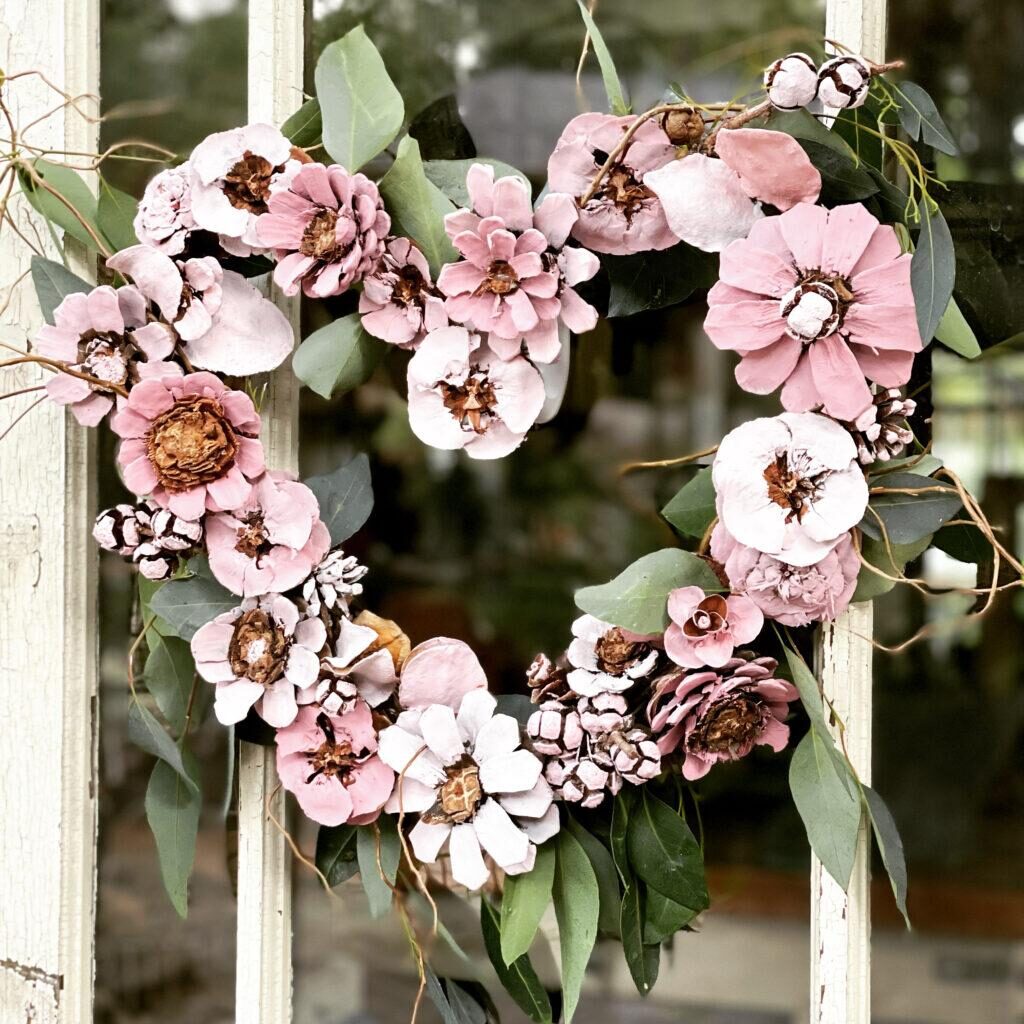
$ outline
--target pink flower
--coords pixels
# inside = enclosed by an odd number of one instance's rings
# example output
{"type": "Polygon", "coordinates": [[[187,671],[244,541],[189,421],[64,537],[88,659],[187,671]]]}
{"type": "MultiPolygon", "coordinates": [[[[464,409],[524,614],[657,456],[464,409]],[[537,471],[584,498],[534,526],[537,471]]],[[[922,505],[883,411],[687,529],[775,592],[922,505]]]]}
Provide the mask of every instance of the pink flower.
{"type": "MultiPolygon", "coordinates": [[[[669,248],[679,240],[667,222],[660,200],[645,182],[647,173],[674,160],[677,151],[661,127],[652,120],[642,124],[632,138],[626,151],[603,179],[596,193],[582,208],[571,233],[588,249],[617,255],[669,248]]],[[[548,162],[548,185],[553,192],[567,193],[578,199],[588,191],[595,176],[635,119],[629,116],[618,117],[599,113],[586,113],[573,118],[563,131],[548,162]]]]}
{"type": "Polygon", "coordinates": [[[668,612],[671,622],[664,635],[665,651],[674,662],[685,668],[698,668],[705,665],[720,667],[728,661],[737,645],[745,644],[754,640],[763,626],[764,616],[756,604],[748,597],[740,595],[723,596],[716,594],[708,595],[698,586],[673,589],[668,598],[668,612]]]}
{"type": "Polygon", "coordinates": [[[255,220],[266,211],[269,197],[278,190],[286,187],[307,156],[295,149],[282,133],[268,124],[251,124],[210,135],[194,149],[189,162],[191,169],[191,211],[195,227],[218,234],[223,248],[232,255],[247,256],[260,249],[255,220]]]}
{"type": "Polygon", "coordinates": [[[519,447],[544,405],[545,395],[543,380],[535,367],[521,355],[506,361],[497,358],[478,336],[461,327],[451,326],[434,331],[427,335],[408,365],[408,396],[410,424],[414,433],[426,444],[443,449],[465,449],[470,457],[480,459],[500,458],[519,447]]]}
{"type": "Polygon", "coordinates": [[[318,503],[312,491],[302,483],[282,478],[278,475],[264,474],[253,486],[247,500],[232,510],[211,515],[206,518],[206,536],[210,567],[215,577],[232,593],[247,597],[273,592],[282,593],[302,583],[331,547],[328,528],[320,520],[318,503]]]}
{"type": "Polygon", "coordinates": [[[659,198],[670,226],[679,239],[705,251],[718,252],[737,239],[746,237],[755,223],[763,218],[762,201],[785,211],[802,202],[812,203],[817,200],[821,187],[821,176],[796,140],[782,132],[745,128],[736,130],[722,129],[714,136],[717,159],[695,152],[647,174],[643,181],[659,198]]]}
{"type": "Polygon", "coordinates": [[[429,266],[421,251],[407,238],[393,238],[387,243],[385,251],[374,270],[363,278],[363,288],[359,303],[362,327],[372,336],[404,348],[415,348],[427,333],[448,325],[443,298],[432,282],[429,266]]]}
{"type": "Polygon", "coordinates": [[[731,586],[735,592],[745,594],[759,607],[766,617],[787,626],[802,626],[813,622],[832,621],[847,607],[856,587],[861,563],[851,537],[847,534],[819,561],[808,566],[793,566],[735,540],[721,523],[712,532],[710,547],[712,557],[723,565],[731,586]]]}
{"type": "Polygon", "coordinates": [[[184,250],[189,234],[196,227],[191,212],[191,185],[192,171],[190,163],[186,162],[178,166],[165,169],[152,178],[147,184],[134,221],[134,229],[139,241],[171,256],[179,254],[184,250]]]}
{"type": "Polygon", "coordinates": [[[788,714],[788,704],[798,698],[798,691],[791,683],[773,678],[777,664],[773,658],[761,657],[752,659],[736,657],[718,668],[694,671],[679,671],[662,677],[648,706],[648,715],[661,754],[667,755],[677,751],[684,756],[682,775],[690,781],[703,778],[717,762],[737,760],[748,755],[756,744],[766,744],[777,752],[786,746],[790,732],[784,721],[788,714]]]}
{"type": "Polygon", "coordinates": [[[136,286],[174,328],[182,342],[185,353],[194,367],[239,376],[268,372],[278,367],[292,350],[294,339],[292,326],[282,311],[237,273],[223,270],[215,257],[192,258],[185,261],[175,260],[148,246],[138,245],[120,251],[108,259],[107,266],[132,279],[136,286]]]}
{"type": "Polygon", "coordinates": [[[398,695],[399,704],[406,709],[413,710],[422,709],[434,704],[443,704],[453,709],[458,709],[464,696],[472,690],[486,689],[487,683],[484,671],[472,649],[461,640],[441,637],[429,640],[416,646],[409,654],[402,666],[398,695]]]}
{"type": "Polygon", "coordinates": [[[296,173],[287,189],[275,193],[269,200],[268,212],[259,219],[257,233],[261,243],[273,249],[278,263],[273,278],[286,295],[297,294],[300,284],[307,297],[320,298],[340,294],[372,271],[383,254],[390,223],[376,184],[361,173],[350,174],[341,166],[310,163],[296,173]]]}
{"type": "Polygon", "coordinates": [[[743,357],[736,369],[736,379],[745,390],[764,395],[782,386],[782,403],[787,410],[802,411],[821,406],[828,415],[851,422],[873,402],[866,379],[886,388],[908,382],[915,353],[922,350],[910,281],[910,254],[902,254],[894,228],[880,224],[860,203],[827,209],[801,203],[782,215],[757,222],[746,239],[733,242],[721,254],[720,281],[711,289],[705,331],[718,348],[737,351],[743,357]]]}
{"type": "Polygon", "coordinates": [[[284,787],[295,795],[303,811],[311,820],[327,826],[368,824],[376,819],[394,787],[395,773],[377,757],[377,737],[370,708],[359,700],[352,709],[340,715],[329,714],[315,706],[303,707],[293,723],[277,731],[277,770],[284,787]]]}
{"type": "Polygon", "coordinates": [[[249,500],[253,482],[265,469],[263,448],[259,439],[260,419],[248,394],[230,389],[212,373],[200,372],[181,376],[165,376],[143,380],[132,389],[126,402],[111,420],[111,429],[122,438],[117,457],[126,486],[137,495],[151,494],[154,500],[186,519],[197,519],[206,511],[231,511],[249,500]]]}
{"type": "Polygon", "coordinates": [[[294,721],[298,712],[296,690],[304,690],[316,684],[319,666],[319,653],[326,643],[326,629],[318,618],[301,618],[296,605],[279,594],[244,599],[239,607],[220,615],[200,628],[191,639],[191,648],[199,676],[216,685],[215,714],[222,724],[231,725],[244,719],[252,706],[269,725],[280,729],[294,721]]]}
{"type": "MultiPolygon", "coordinates": [[[[33,341],[33,350],[43,357],[60,361],[101,381],[131,389],[139,379],[155,374],[181,374],[180,367],[167,361],[174,351],[174,334],[166,325],[148,322],[144,296],[134,287],[126,286],[116,290],[109,286],[100,286],[87,293],[73,293],[66,296],[54,312],[54,325],[42,325],[33,341]]],[[[47,394],[58,404],[69,405],[76,419],[84,426],[96,426],[113,407],[115,392],[100,385],[59,372],[47,381],[47,394]]]]}

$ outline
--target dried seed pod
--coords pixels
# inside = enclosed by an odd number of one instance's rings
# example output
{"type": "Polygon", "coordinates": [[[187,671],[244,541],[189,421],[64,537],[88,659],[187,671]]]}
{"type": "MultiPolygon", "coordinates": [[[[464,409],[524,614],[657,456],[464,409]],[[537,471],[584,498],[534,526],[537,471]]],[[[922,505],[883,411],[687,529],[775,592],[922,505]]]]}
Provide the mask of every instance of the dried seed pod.
{"type": "Polygon", "coordinates": [[[123,503],[101,511],[96,518],[92,532],[95,540],[102,548],[126,557],[131,557],[138,546],[152,537],[151,518],[156,506],[146,500],[134,505],[123,503]]]}
{"type": "Polygon", "coordinates": [[[173,576],[179,564],[179,557],[176,553],[166,551],[153,541],[146,541],[136,547],[132,555],[132,559],[142,576],[152,581],[160,581],[168,579],[173,576]]]}
{"type": "Polygon", "coordinates": [[[818,71],[817,96],[826,107],[837,109],[851,109],[861,106],[867,98],[871,79],[871,67],[863,57],[855,55],[846,55],[833,58],[821,65],[818,71]]]}
{"type": "Polygon", "coordinates": [[[764,86],[769,100],[774,108],[781,110],[795,110],[805,107],[814,100],[818,87],[818,71],[815,63],[809,55],[797,51],[775,61],[764,72],[764,86]]]}
{"type": "Polygon", "coordinates": [[[202,520],[187,520],[175,515],[169,508],[160,508],[153,513],[150,524],[154,544],[165,552],[178,552],[183,557],[194,551],[202,544],[204,530],[202,520]]]}
{"type": "Polygon", "coordinates": [[[703,138],[705,130],[705,122],[700,112],[691,107],[681,107],[666,112],[661,119],[662,128],[673,144],[679,146],[686,146],[691,149],[697,147],[703,138]]]}

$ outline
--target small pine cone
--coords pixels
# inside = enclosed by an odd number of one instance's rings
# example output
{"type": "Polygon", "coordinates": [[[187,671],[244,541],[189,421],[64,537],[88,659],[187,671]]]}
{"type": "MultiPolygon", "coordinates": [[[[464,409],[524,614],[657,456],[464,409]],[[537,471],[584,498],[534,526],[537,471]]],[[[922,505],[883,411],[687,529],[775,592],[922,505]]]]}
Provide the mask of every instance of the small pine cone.
{"type": "Polygon", "coordinates": [[[705,123],[701,113],[691,107],[680,107],[666,112],[661,119],[662,127],[672,143],[677,146],[686,146],[692,149],[699,145],[704,135],[705,129],[705,123]]]}
{"type": "Polygon", "coordinates": [[[349,602],[351,598],[362,595],[363,589],[361,581],[369,571],[353,556],[346,556],[341,548],[337,548],[326,555],[303,584],[302,594],[311,616],[319,616],[323,609],[349,618],[349,602]]]}
{"type": "Polygon", "coordinates": [[[340,659],[329,657],[321,659],[318,679],[315,692],[315,700],[328,714],[343,714],[353,709],[358,696],[358,690],[355,684],[343,670],[347,667],[340,659]]]}
{"type": "Polygon", "coordinates": [[[560,662],[556,664],[545,653],[538,653],[525,673],[530,691],[531,702],[539,704],[554,700],[576,699],[567,686],[567,670],[560,662]]]}
{"type": "Polygon", "coordinates": [[[579,718],[584,731],[594,740],[611,733],[624,731],[631,726],[631,717],[627,713],[628,704],[624,695],[611,692],[601,692],[592,697],[581,697],[578,702],[579,718]]]}
{"type": "Polygon", "coordinates": [[[817,67],[811,57],[802,52],[795,52],[777,60],[765,69],[763,83],[770,102],[777,109],[786,111],[799,109],[808,105],[814,100],[818,87],[817,67]]]}
{"type": "Polygon", "coordinates": [[[182,557],[186,557],[201,546],[204,534],[203,524],[201,520],[187,520],[175,515],[169,508],[160,508],[151,517],[151,527],[154,544],[165,552],[178,552],[182,557]]]}
{"type": "Polygon", "coordinates": [[[137,546],[131,556],[141,575],[154,582],[166,580],[173,576],[179,564],[179,554],[172,552],[166,551],[154,541],[150,540],[142,543],[137,546]]]}
{"type": "Polygon", "coordinates": [[[640,785],[656,777],[661,773],[661,756],[658,746],[647,731],[641,728],[636,728],[610,737],[611,742],[605,744],[614,769],[626,781],[634,785],[640,785]]]}
{"type": "Polygon", "coordinates": [[[548,700],[541,704],[531,715],[527,722],[526,731],[535,752],[550,757],[563,757],[577,753],[585,737],[579,713],[569,704],[554,700],[548,700]]]}
{"type": "Polygon", "coordinates": [[[152,537],[151,518],[156,506],[146,500],[135,505],[127,504],[119,504],[100,512],[95,521],[92,533],[94,538],[101,548],[126,557],[132,556],[138,546],[152,537]]]}
{"type": "Polygon", "coordinates": [[[833,58],[822,64],[818,70],[817,96],[826,107],[838,109],[851,109],[861,106],[867,98],[870,86],[871,74],[871,67],[863,57],[855,55],[846,55],[833,58]]]}
{"type": "Polygon", "coordinates": [[[582,807],[592,808],[601,804],[608,793],[615,795],[622,786],[621,777],[609,766],[603,766],[593,757],[568,757],[548,762],[545,771],[545,778],[552,787],[556,798],[569,803],[579,803],[582,807]]]}
{"type": "Polygon", "coordinates": [[[899,456],[913,440],[913,434],[905,421],[916,412],[916,402],[912,399],[904,397],[899,388],[881,389],[874,395],[873,404],[854,422],[845,424],[857,445],[858,459],[861,464],[866,466],[878,461],[886,461],[899,456]]]}

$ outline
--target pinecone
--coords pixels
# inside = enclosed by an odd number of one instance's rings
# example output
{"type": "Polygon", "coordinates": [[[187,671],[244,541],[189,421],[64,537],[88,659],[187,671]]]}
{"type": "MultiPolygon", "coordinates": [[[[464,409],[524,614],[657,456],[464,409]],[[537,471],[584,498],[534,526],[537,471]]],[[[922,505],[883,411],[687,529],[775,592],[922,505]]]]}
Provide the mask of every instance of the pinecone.
{"type": "Polygon", "coordinates": [[[183,557],[188,557],[202,545],[204,532],[202,520],[187,520],[175,515],[169,508],[161,508],[153,513],[151,520],[151,529],[154,543],[164,552],[177,552],[183,557]]]}
{"type": "Polygon", "coordinates": [[[595,758],[570,756],[548,762],[545,768],[545,778],[552,787],[557,799],[570,803],[579,803],[582,807],[593,808],[602,803],[606,794],[615,795],[621,788],[622,778],[611,766],[603,767],[595,758]]]}
{"type": "Polygon", "coordinates": [[[866,466],[878,461],[887,461],[900,455],[913,440],[913,435],[905,421],[916,412],[916,402],[912,399],[904,397],[899,388],[880,389],[874,396],[872,405],[854,422],[845,424],[856,442],[859,463],[866,466]]]}
{"type": "Polygon", "coordinates": [[[581,697],[578,702],[579,718],[583,729],[590,738],[595,740],[610,733],[623,731],[631,727],[632,717],[627,713],[628,709],[627,701],[624,695],[610,692],[601,692],[592,697],[581,697]]]}
{"type": "Polygon", "coordinates": [[[656,777],[661,773],[661,755],[656,743],[645,729],[635,728],[624,733],[620,732],[611,733],[600,742],[606,756],[610,759],[611,767],[626,781],[634,785],[640,785],[656,777]]]}
{"type": "Polygon", "coordinates": [[[322,658],[315,694],[317,703],[329,714],[344,714],[353,708],[358,697],[358,689],[345,670],[348,666],[343,665],[338,658],[322,658]]]}
{"type": "Polygon", "coordinates": [[[152,537],[151,520],[154,513],[158,511],[158,506],[146,499],[134,505],[123,503],[101,511],[95,521],[92,533],[94,538],[101,548],[128,557],[132,556],[138,546],[152,537]]]}
{"type": "Polygon", "coordinates": [[[341,548],[336,548],[328,553],[313,571],[302,586],[302,595],[307,605],[308,613],[312,616],[320,616],[323,609],[349,618],[349,600],[363,593],[361,581],[369,571],[353,556],[346,556],[341,548]]]}
{"type": "Polygon", "coordinates": [[[135,549],[131,556],[141,575],[152,581],[163,581],[173,576],[179,564],[179,555],[173,552],[164,551],[157,543],[151,540],[142,543],[135,549]]]}
{"type": "Polygon", "coordinates": [[[564,658],[560,658],[556,665],[545,653],[538,653],[525,673],[530,691],[531,702],[538,704],[555,701],[575,700],[575,695],[570,690],[567,683],[567,670],[564,664],[564,658]]]}
{"type": "Polygon", "coordinates": [[[584,733],[580,719],[580,715],[571,704],[563,703],[558,700],[546,700],[531,715],[527,723],[526,731],[534,751],[547,757],[565,757],[575,754],[583,743],[584,733]]]}

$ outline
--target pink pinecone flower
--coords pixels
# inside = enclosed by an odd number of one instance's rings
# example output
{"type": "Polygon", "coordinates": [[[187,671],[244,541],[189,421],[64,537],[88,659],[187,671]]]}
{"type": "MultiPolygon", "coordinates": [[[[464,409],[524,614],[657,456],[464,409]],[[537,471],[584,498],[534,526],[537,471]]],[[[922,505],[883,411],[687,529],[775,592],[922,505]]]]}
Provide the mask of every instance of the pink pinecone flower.
{"type": "Polygon", "coordinates": [[[317,499],[311,490],[300,482],[281,478],[280,474],[264,474],[253,486],[248,499],[232,510],[209,515],[206,519],[206,538],[210,568],[217,580],[234,594],[250,597],[272,592],[283,593],[301,584],[330,549],[330,532],[320,519],[317,499]]]}
{"type": "Polygon", "coordinates": [[[903,254],[893,227],[881,224],[860,203],[828,209],[803,203],[776,217],[765,218],[754,224],[747,238],[732,242],[721,254],[719,282],[710,290],[705,330],[717,348],[736,351],[743,357],[735,370],[738,383],[747,391],[765,395],[782,386],[781,402],[788,411],[804,411],[822,407],[830,417],[853,421],[873,402],[868,380],[885,387],[903,386],[909,379],[915,353],[922,349],[910,280],[910,254],[903,254]]]}
{"type": "Polygon", "coordinates": [[[268,212],[259,218],[257,232],[261,244],[273,249],[278,264],[274,272],[274,280],[287,296],[296,294],[301,286],[304,294],[312,298],[322,298],[340,294],[372,272],[385,250],[385,239],[390,228],[390,219],[385,210],[376,184],[361,173],[349,174],[342,166],[311,163],[304,166],[294,175],[288,188],[274,193],[268,201],[268,212]]]}
{"type": "Polygon", "coordinates": [[[308,690],[316,684],[319,670],[319,654],[327,640],[324,624],[317,618],[301,618],[296,604],[279,594],[244,599],[239,607],[220,615],[200,628],[191,639],[191,648],[199,676],[216,686],[214,712],[221,724],[232,725],[244,719],[252,706],[269,725],[280,729],[294,721],[298,713],[297,691],[308,690]]]}
{"type": "Polygon", "coordinates": [[[139,496],[151,494],[156,502],[186,519],[197,519],[206,511],[231,511],[249,500],[252,484],[265,470],[263,446],[259,440],[261,421],[248,394],[230,389],[211,372],[202,372],[143,380],[132,389],[127,400],[111,420],[111,429],[122,438],[117,455],[126,487],[139,496]]]}
{"type": "Polygon", "coordinates": [[[767,744],[777,753],[787,745],[790,730],[785,723],[789,703],[798,698],[798,691],[791,683],[773,677],[777,664],[774,659],[735,657],[719,668],[691,671],[682,670],[662,677],[648,705],[648,715],[659,749],[664,756],[676,752],[684,757],[682,775],[692,781],[701,778],[718,762],[736,760],[746,756],[758,744],[767,744]]]}
{"type": "Polygon", "coordinates": [[[754,641],[763,626],[764,617],[759,607],[748,597],[736,594],[727,597],[717,594],[707,595],[701,587],[691,586],[673,590],[668,596],[668,612],[671,622],[664,635],[665,651],[676,664],[686,668],[697,668],[704,666],[720,667],[730,659],[736,646],[754,641]]]}
{"type": "Polygon", "coordinates": [[[359,309],[363,329],[376,338],[403,348],[415,348],[427,333],[449,325],[443,296],[432,282],[429,266],[421,251],[408,238],[393,238],[388,243],[375,269],[364,277],[359,309]]]}
{"type": "Polygon", "coordinates": [[[544,383],[537,369],[522,355],[502,361],[474,334],[462,327],[451,326],[432,332],[426,336],[407,366],[410,427],[419,439],[433,447],[452,450],[463,448],[474,459],[499,459],[519,447],[541,411],[545,398],[544,383]]]}
{"type": "Polygon", "coordinates": [[[175,167],[167,168],[156,175],[147,183],[133,224],[136,235],[141,243],[155,248],[169,256],[178,255],[184,250],[189,234],[196,227],[191,211],[191,188],[192,168],[187,162],[175,167]]]}
{"type": "MultiPolygon", "coordinates": [[[[631,139],[628,147],[602,181],[596,193],[580,210],[571,234],[589,249],[617,255],[669,248],[679,240],[667,221],[660,199],[644,182],[645,175],[676,159],[676,149],[662,128],[653,119],[643,123],[631,139]]],[[[578,200],[588,191],[595,176],[636,118],[595,113],[586,113],[573,118],[564,129],[548,162],[548,185],[553,192],[567,193],[578,200]]]]}
{"type": "MultiPolygon", "coordinates": [[[[151,375],[182,373],[177,365],[167,361],[174,352],[174,333],[165,325],[157,322],[147,323],[146,301],[140,291],[131,285],[115,289],[109,286],[100,286],[87,293],[73,293],[66,296],[54,312],[54,324],[41,326],[33,341],[33,350],[43,357],[60,361],[99,380],[130,389],[141,379],[151,375]]],[[[69,374],[58,373],[47,380],[47,395],[58,404],[70,406],[73,416],[84,426],[96,426],[114,406],[114,391],[69,374]]]]}
{"type": "Polygon", "coordinates": [[[295,795],[302,810],[313,821],[327,826],[368,824],[376,819],[394,787],[395,772],[377,757],[377,736],[369,706],[358,700],[354,707],[342,714],[329,714],[316,705],[302,708],[293,722],[276,733],[277,770],[283,786],[295,795]]]}

